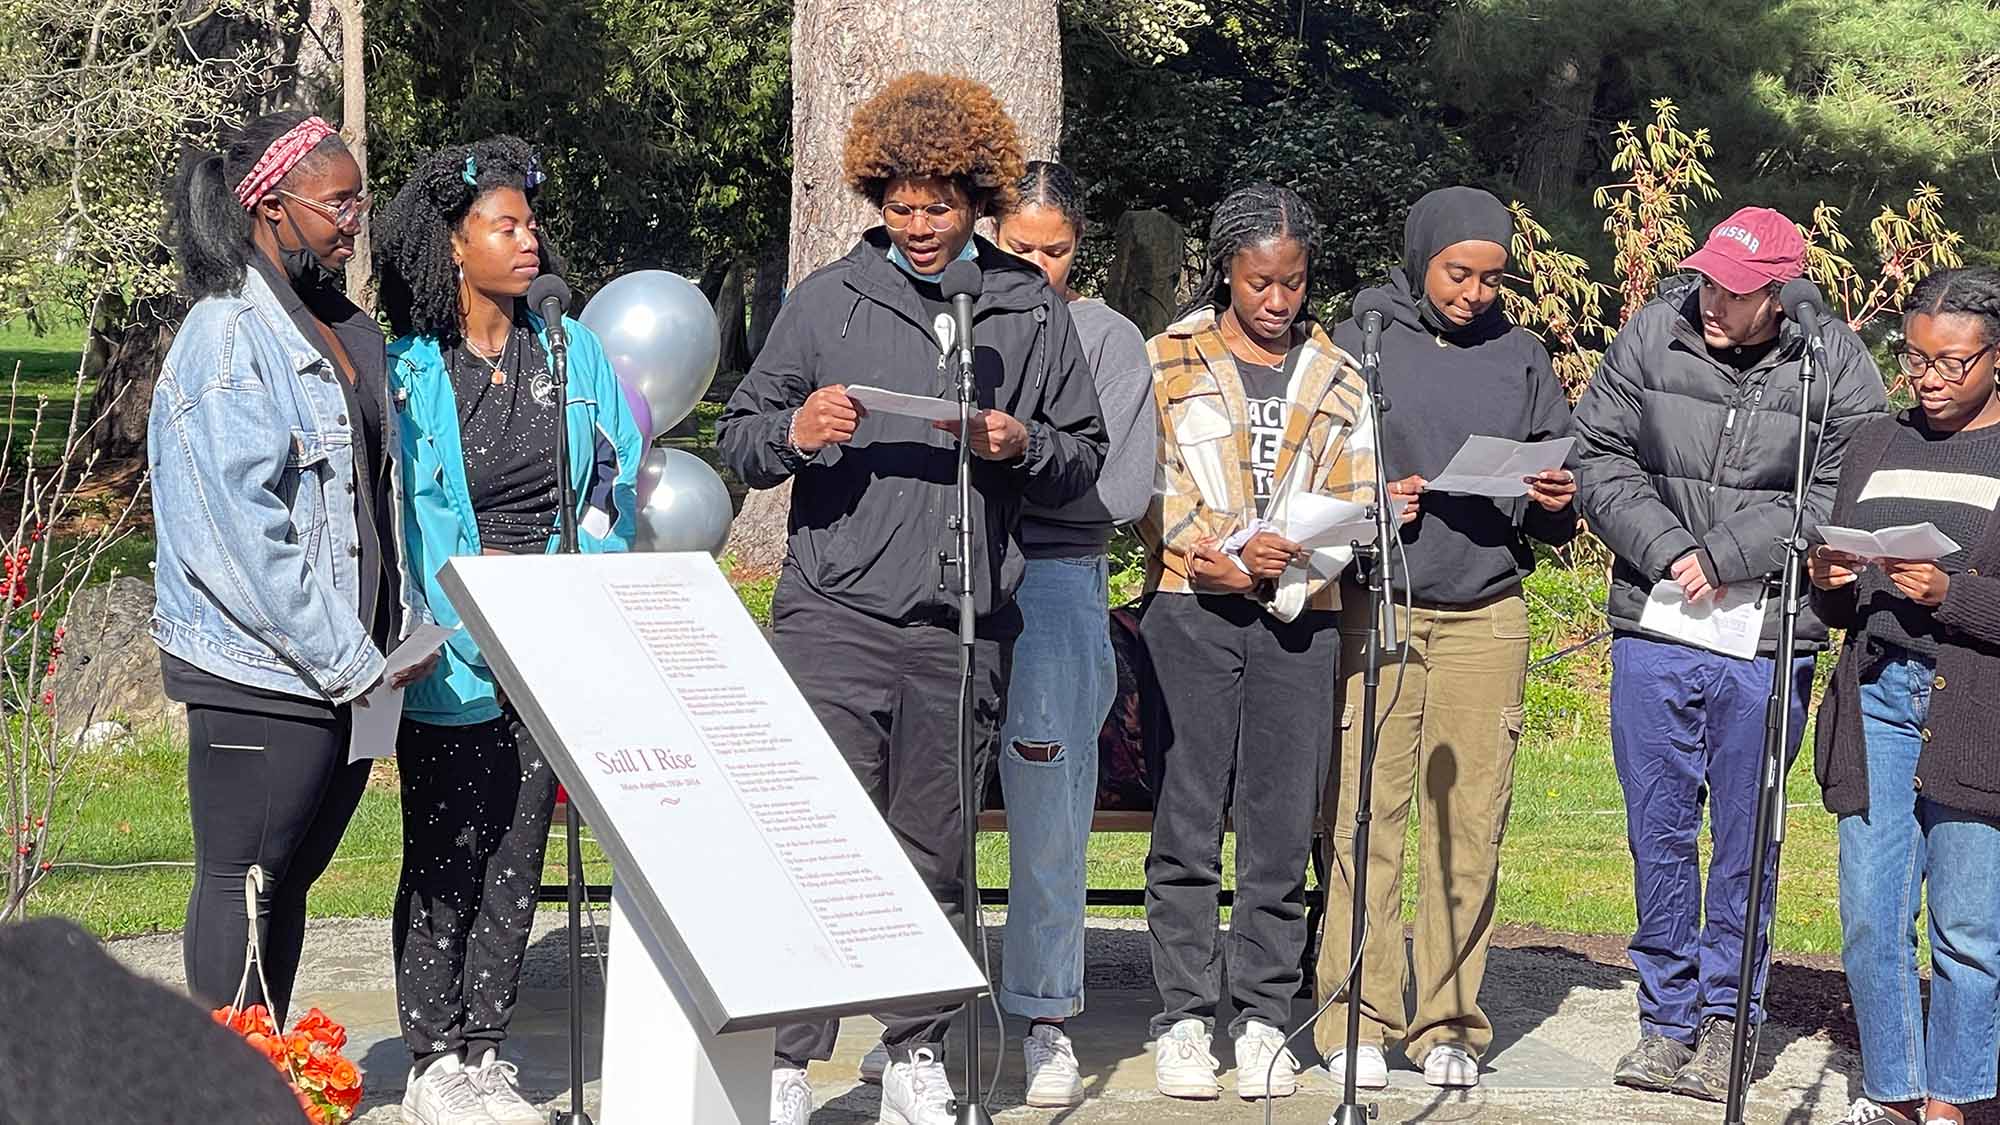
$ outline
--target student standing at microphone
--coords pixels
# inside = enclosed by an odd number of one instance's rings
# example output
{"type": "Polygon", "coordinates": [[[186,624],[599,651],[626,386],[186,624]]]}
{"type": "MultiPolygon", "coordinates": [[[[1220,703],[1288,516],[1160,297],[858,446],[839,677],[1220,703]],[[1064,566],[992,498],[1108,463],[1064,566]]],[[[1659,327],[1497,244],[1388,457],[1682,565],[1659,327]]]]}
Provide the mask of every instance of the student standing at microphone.
{"type": "Polygon", "coordinates": [[[1333,712],[1325,693],[1337,674],[1339,575],[1353,557],[1350,544],[1308,550],[1281,533],[1294,498],[1308,493],[1366,504],[1375,499],[1374,417],[1358,366],[1310,317],[1311,261],[1321,236],[1311,211],[1295,191],[1264,182],[1236,190],[1219,205],[1211,221],[1202,279],[1179,319],[1148,344],[1162,435],[1160,483],[1140,530],[1151,550],[1141,630],[1157,677],[1160,714],[1147,722],[1148,757],[1159,763],[1146,895],[1153,968],[1163,1008],[1152,1020],[1157,1088],[1167,1096],[1207,1100],[1221,1093],[1211,1039],[1225,987],[1232,1001],[1237,1093],[1246,1100],[1295,1092],[1297,1061],[1283,1045],[1307,934],[1304,886],[1315,814],[1334,740],[1333,712]],[[1237,882],[1225,961],[1218,910],[1225,817],[1234,822],[1237,882]]]}
{"type": "MultiPolygon", "coordinates": [[[[1816,651],[1827,643],[1826,627],[1809,609],[1798,616],[1795,652],[1777,654],[1780,598],[1765,597],[1757,657],[1745,660],[1641,629],[1641,616],[1656,587],[1684,602],[1704,602],[1737,588],[1752,600],[1779,575],[1780,543],[1791,531],[1806,336],[1778,292],[1805,271],[1806,245],[1796,223],[1770,208],[1744,208],[1714,228],[1704,246],[1681,264],[1697,274],[1675,277],[1617,333],[1574,412],[1581,507],[1588,524],[1614,555],[1608,611],[1614,631],[1610,694],[1612,751],[1626,802],[1638,924],[1628,951],[1639,976],[1639,1041],[1614,1069],[1615,1083],[1720,1101],[1726,1093],[1738,989],[1759,984],[1740,980],[1754,820],[1774,663],[1781,658],[1795,685],[1788,762],[1802,732],[1816,651]],[[1696,842],[1706,804],[1713,847],[1705,893],[1696,842]]],[[[1882,377],[1865,345],[1843,322],[1821,315],[1825,356],[1814,382],[1816,466],[1805,490],[1807,528],[1827,522],[1847,439],[1887,406],[1882,377]]],[[[1776,888],[1769,878],[1751,923],[1768,919],[1776,888]]],[[[1768,965],[1768,930],[1756,960],[1760,980],[1768,965]]],[[[1765,857],[1767,877],[1778,862],[1775,850],[1765,857]]]]}
{"type": "MultiPolygon", "coordinates": [[[[1011,205],[1024,167],[1015,126],[989,88],[968,79],[916,73],[897,79],[856,110],[844,150],[848,183],[882,218],[848,253],[797,284],[717,428],[724,461],[755,489],[793,480],[788,551],[772,604],[774,649],[952,923],[960,925],[964,821],[957,751],[959,573],[939,561],[956,550],[958,425],[861,410],[847,392],[849,382],[955,402],[957,353],[952,311],[938,282],[955,262],[977,263],[984,284],[974,306],[976,411],[971,427],[972,581],[976,599],[973,757],[982,792],[1005,709],[1010,657],[1022,614],[1012,599],[1025,569],[1018,531],[1024,500],[1050,510],[1082,496],[1096,481],[1107,444],[1091,371],[1065,302],[1039,269],[975,236],[972,224],[1011,205]]],[[[900,1125],[951,1125],[952,1092],[942,1056],[953,1006],[884,1015],[881,1121],[900,1125]]],[[[805,1066],[833,1055],[836,1020],[781,1026],[776,1035],[770,1118],[774,1125],[804,1125],[813,1107],[805,1066]]]]}
{"type": "MultiPolygon", "coordinates": [[[[1480,189],[1454,186],[1424,195],[1407,217],[1403,264],[1387,283],[1363,292],[1354,308],[1381,314],[1380,378],[1390,406],[1378,422],[1391,494],[1405,502],[1401,549],[1388,559],[1400,649],[1382,651],[1383,713],[1373,783],[1367,946],[1360,992],[1363,1031],[1356,1061],[1358,1087],[1386,1086],[1385,1041],[1401,1041],[1433,1086],[1473,1087],[1493,1027],[1478,1003],[1496,902],[1500,843],[1509,810],[1514,755],[1521,732],[1530,632],[1520,582],[1535,566],[1534,541],[1561,546],[1576,534],[1574,475],[1561,468],[1525,480],[1526,496],[1512,500],[1425,492],[1425,474],[1436,475],[1473,434],[1540,442],[1567,434],[1570,408],[1539,339],[1507,318],[1499,299],[1514,225],[1501,200],[1480,189]],[[1414,955],[1416,1013],[1406,1013],[1402,873],[1413,786],[1422,830],[1414,955]]],[[[1341,769],[1324,797],[1323,817],[1334,851],[1317,981],[1322,1000],[1343,985],[1351,959],[1352,847],[1362,736],[1361,689],[1372,606],[1366,591],[1350,582],[1342,597],[1341,769]]],[[[1336,1081],[1345,1078],[1347,1007],[1337,1003],[1324,1012],[1314,1035],[1336,1081]]],[[[1362,326],[1351,319],[1335,329],[1334,342],[1357,357],[1365,352],[1362,326]]]]}
{"type": "MultiPolygon", "coordinates": [[[[402,516],[405,537],[438,622],[451,627],[460,621],[435,576],[453,555],[549,553],[558,547],[557,441],[567,441],[581,551],[623,551],[629,546],[636,511],[635,479],[644,446],[601,345],[590,329],[564,317],[569,349],[567,402],[559,403],[549,352],[549,324],[523,300],[537,276],[558,268],[532,210],[543,175],[533,151],[516,138],[498,137],[440,151],[422,159],[385,214],[378,244],[385,307],[399,339],[390,347],[391,375],[412,482],[402,516]]],[[[532,1125],[544,1116],[518,1094],[514,1064],[500,1059],[532,925],[556,782],[516,711],[499,696],[488,664],[468,633],[450,636],[437,669],[407,692],[399,749],[405,856],[394,916],[399,1020],[415,1065],[404,1101],[405,1119],[425,1125],[532,1125]]]]}

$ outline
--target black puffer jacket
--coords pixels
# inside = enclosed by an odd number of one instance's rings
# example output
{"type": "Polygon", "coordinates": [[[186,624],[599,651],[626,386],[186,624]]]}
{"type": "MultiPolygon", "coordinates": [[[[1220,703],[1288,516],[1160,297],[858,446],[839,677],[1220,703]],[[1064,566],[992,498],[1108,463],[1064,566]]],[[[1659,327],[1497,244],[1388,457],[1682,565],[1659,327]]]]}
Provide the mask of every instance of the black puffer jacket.
{"type": "MultiPolygon", "coordinates": [[[[864,385],[955,400],[954,383],[928,315],[906,275],[886,259],[887,232],[876,227],[844,257],[809,276],[790,295],[752,369],[731,397],[717,430],[722,460],[752,488],[770,488],[793,476],[788,565],[818,592],[851,609],[897,623],[948,622],[956,612],[956,579],[939,561],[955,547],[956,440],[924,420],[874,413],[862,419],[852,440],[804,458],[788,444],[791,417],[816,388],[835,385],[864,385]]],[[[978,405],[1014,415],[1028,430],[1027,454],[1013,465],[973,459],[973,555],[986,564],[975,572],[976,611],[981,617],[1010,605],[1024,568],[1017,533],[1024,497],[1045,508],[1059,507],[1093,487],[1107,446],[1092,374],[1064,303],[1038,268],[981,240],[976,245],[985,285],[974,307],[974,368],[978,405]]]]}
{"type": "MultiPolygon", "coordinates": [[[[1761,582],[1777,574],[1778,544],[1790,531],[1804,337],[1795,323],[1785,320],[1777,347],[1743,375],[1709,356],[1699,328],[1698,277],[1674,278],[1618,332],[1574,414],[1581,507],[1589,526],[1616,556],[1608,605],[1613,627],[1635,631],[1651,587],[1689,552],[1704,550],[1717,583],[1761,582]]],[[[1824,436],[1807,493],[1807,530],[1829,520],[1844,448],[1856,428],[1887,410],[1883,376],[1860,338],[1835,319],[1824,326],[1827,366],[1815,381],[1813,400],[1823,404],[1824,436]]],[[[1808,606],[1800,615],[1797,635],[1801,649],[1825,646],[1827,630],[1808,606]]],[[[1779,599],[1768,604],[1761,652],[1775,653],[1779,599]]]]}

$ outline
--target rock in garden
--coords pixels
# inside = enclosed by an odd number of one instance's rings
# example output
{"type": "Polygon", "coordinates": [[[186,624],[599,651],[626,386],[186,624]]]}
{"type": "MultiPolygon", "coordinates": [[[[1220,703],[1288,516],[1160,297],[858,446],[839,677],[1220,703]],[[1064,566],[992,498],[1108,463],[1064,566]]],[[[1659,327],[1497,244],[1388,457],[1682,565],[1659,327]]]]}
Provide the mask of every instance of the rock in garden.
{"type": "Polygon", "coordinates": [[[1133,321],[1145,339],[1163,332],[1176,310],[1180,278],[1187,250],[1185,233],[1181,225],[1164,212],[1150,209],[1125,211],[1116,226],[1114,257],[1109,267],[1102,294],[1107,304],[1133,321]]]}
{"type": "Polygon", "coordinates": [[[185,709],[165,696],[158,649],[150,637],[150,623],[156,602],[151,581],[141,577],[123,576],[79,592],[72,600],[65,618],[65,650],[55,683],[56,712],[65,736],[77,739],[108,720],[132,731],[165,725],[184,735],[186,726],[185,709]]]}

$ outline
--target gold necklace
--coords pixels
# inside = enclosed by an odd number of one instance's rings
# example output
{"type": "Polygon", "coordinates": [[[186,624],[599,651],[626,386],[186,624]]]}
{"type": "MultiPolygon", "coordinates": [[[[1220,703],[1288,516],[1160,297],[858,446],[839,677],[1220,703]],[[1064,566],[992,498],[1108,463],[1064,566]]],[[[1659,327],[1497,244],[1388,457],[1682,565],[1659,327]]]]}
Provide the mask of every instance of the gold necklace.
{"type": "Polygon", "coordinates": [[[489,357],[474,344],[468,334],[465,338],[465,350],[491,369],[490,381],[494,386],[504,385],[506,380],[503,364],[511,338],[511,333],[503,342],[497,354],[489,357]]]}
{"type": "Polygon", "coordinates": [[[1279,366],[1284,362],[1287,352],[1278,352],[1274,360],[1263,346],[1250,338],[1237,322],[1233,312],[1225,312],[1219,319],[1225,344],[1235,358],[1262,366],[1279,366]],[[1244,350],[1255,354],[1245,356],[1244,350]],[[1239,342],[1242,346],[1241,350],[1236,346],[1239,342]]]}

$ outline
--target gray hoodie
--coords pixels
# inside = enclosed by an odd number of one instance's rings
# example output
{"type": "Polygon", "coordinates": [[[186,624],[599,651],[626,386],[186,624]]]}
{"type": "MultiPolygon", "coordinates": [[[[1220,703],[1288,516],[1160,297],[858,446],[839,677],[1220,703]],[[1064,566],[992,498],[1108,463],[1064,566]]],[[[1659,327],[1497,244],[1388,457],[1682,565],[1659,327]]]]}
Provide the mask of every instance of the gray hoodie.
{"type": "Polygon", "coordinates": [[[1104,553],[1116,528],[1138,521],[1151,496],[1158,459],[1159,428],[1152,392],[1151,369],[1144,340],[1134,323],[1098,299],[1081,299],[1069,303],[1068,310],[1092,374],[1109,446],[1095,487],[1061,507],[1049,508],[1025,503],[1018,537],[1026,557],[1076,557],[1104,553]]]}

